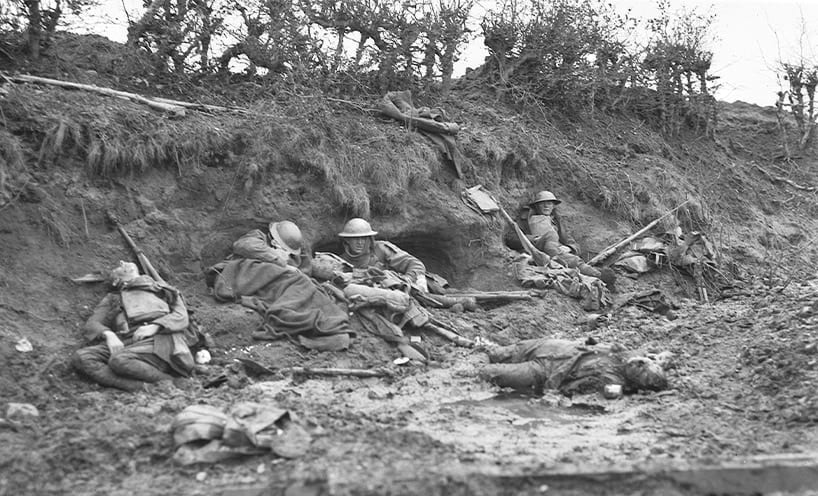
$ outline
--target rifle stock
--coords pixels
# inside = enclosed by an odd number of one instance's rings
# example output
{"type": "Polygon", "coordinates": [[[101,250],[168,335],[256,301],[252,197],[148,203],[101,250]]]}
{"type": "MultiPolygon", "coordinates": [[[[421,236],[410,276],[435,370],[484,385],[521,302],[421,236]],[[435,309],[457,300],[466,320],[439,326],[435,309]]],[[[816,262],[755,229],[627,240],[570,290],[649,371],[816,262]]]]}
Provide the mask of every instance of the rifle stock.
{"type": "Polygon", "coordinates": [[[545,253],[536,248],[524,233],[517,223],[505,210],[504,208],[497,203],[500,213],[505,219],[514,229],[524,249],[534,260],[538,266],[546,266],[550,261],[550,257],[545,253]]]}
{"type": "Polygon", "coordinates": [[[148,275],[158,282],[166,283],[156,270],[147,257],[141,249],[139,249],[133,240],[119,221],[117,217],[112,212],[108,212],[107,215],[109,219],[116,227],[136,257],[138,262],[144,273],[148,275]]]}

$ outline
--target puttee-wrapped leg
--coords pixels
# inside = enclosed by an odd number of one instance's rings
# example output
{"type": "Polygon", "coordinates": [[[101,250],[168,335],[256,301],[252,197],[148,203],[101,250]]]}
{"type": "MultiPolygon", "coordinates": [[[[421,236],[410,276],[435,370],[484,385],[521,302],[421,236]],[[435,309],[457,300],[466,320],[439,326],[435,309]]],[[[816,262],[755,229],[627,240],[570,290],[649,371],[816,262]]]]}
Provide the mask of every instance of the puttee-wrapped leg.
{"type": "Polygon", "coordinates": [[[481,370],[479,375],[483,379],[502,387],[509,387],[517,390],[524,391],[529,390],[540,391],[546,379],[546,375],[541,364],[535,361],[526,361],[518,363],[506,363],[492,364],[488,365],[481,370]]]}

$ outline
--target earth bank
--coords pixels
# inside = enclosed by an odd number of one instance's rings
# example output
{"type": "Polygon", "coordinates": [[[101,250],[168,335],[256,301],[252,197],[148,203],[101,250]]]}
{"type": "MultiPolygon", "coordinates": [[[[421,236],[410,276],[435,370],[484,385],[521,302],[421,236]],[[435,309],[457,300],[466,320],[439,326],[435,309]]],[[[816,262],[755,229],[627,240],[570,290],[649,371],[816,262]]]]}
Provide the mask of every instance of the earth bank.
{"type": "MultiPolygon", "coordinates": [[[[172,122],[133,103],[32,85],[14,85],[1,97],[5,136],[19,145],[21,161],[10,165],[12,197],[0,207],[0,371],[2,411],[11,403],[32,403],[40,415],[0,423],[0,494],[566,494],[750,494],[727,478],[709,487],[693,468],[784,454],[814,463],[816,409],[815,256],[815,193],[772,180],[757,167],[800,184],[814,184],[815,159],[810,154],[795,164],[774,163],[776,120],[771,110],[739,103],[722,105],[722,127],[715,143],[695,137],[665,140],[635,117],[617,116],[593,123],[542,122],[471,89],[439,101],[464,128],[458,139],[471,164],[461,179],[424,138],[371,114],[305,98],[262,102],[268,118],[197,114],[172,122]],[[461,189],[482,183],[509,209],[530,190],[548,186],[566,200],[562,207],[587,255],[596,253],[689,197],[692,205],[677,216],[685,231],[704,230],[719,248],[731,284],[712,288],[710,303],[699,302],[687,275],[668,271],[620,281],[619,294],[659,287],[680,301],[675,320],[627,305],[593,330],[577,302],[548,291],[541,298],[462,313],[434,311],[469,336],[503,344],[540,336],[613,341],[650,351],[671,350],[676,356],[670,391],[618,399],[515,396],[475,379],[486,354],[457,347],[432,335],[422,337],[434,360],[428,367],[390,365],[398,352],[377,338],[361,333],[348,353],[310,353],[288,342],[260,343],[248,339],[260,318],[242,307],[214,303],[203,282],[202,269],[222,258],[234,238],[271,220],[288,218],[300,223],[315,249],[334,250],[337,230],[349,216],[368,214],[383,237],[412,252],[459,289],[519,290],[509,269],[513,253],[502,244],[505,227],[499,218],[476,215],[459,201],[461,189]],[[197,318],[216,341],[212,374],[227,373],[226,385],[204,389],[210,375],[132,395],[97,387],[70,371],[66,358],[79,345],[80,327],[105,290],[102,284],[77,284],[70,279],[104,270],[132,256],[105,217],[112,210],[163,275],[182,290],[197,318]],[[204,403],[225,407],[243,400],[271,399],[299,417],[313,438],[305,456],[291,460],[262,455],[208,466],[180,467],[172,463],[171,419],[188,404],[204,403]],[[392,367],[394,379],[323,379],[295,376],[248,377],[232,360],[245,356],[270,366],[392,367]],[[160,154],[141,170],[130,161],[146,131],[161,151],[175,143],[183,158],[160,154]],[[95,161],[89,151],[99,141],[121,158],[95,161]],[[61,125],[108,134],[68,134],[55,143],[61,125]],[[23,336],[34,346],[27,354],[15,349],[23,336]],[[114,170],[99,171],[100,164],[118,164],[114,170]]],[[[761,492],[808,493],[809,480],[763,472],[781,483],[761,492]]]]}

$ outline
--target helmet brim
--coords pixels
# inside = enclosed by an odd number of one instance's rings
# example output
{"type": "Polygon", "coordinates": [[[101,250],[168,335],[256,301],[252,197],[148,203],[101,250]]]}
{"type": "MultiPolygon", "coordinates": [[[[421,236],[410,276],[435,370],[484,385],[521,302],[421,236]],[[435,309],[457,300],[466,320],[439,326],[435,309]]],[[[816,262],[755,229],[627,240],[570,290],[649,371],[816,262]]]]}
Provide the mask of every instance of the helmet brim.
{"type": "Polygon", "coordinates": [[[378,234],[378,232],[373,230],[370,230],[370,231],[362,233],[346,233],[344,232],[338,233],[338,236],[342,238],[348,238],[367,237],[374,236],[378,234]]]}
{"type": "Polygon", "coordinates": [[[557,199],[552,199],[554,200],[537,200],[530,203],[529,202],[529,207],[532,207],[539,203],[552,202],[556,205],[558,205],[562,203],[562,201],[557,199]]]}
{"type": "Polygon", "coordinates": [[[275,241],[279,248],[287,252],[292,255],[300,256],[302,252],[301,248],[293,248],[289,246],[286,242],[282,240],[278,232],[278,222],[277,222],[270,225],[269,230],[271,236],[275,241]]]}

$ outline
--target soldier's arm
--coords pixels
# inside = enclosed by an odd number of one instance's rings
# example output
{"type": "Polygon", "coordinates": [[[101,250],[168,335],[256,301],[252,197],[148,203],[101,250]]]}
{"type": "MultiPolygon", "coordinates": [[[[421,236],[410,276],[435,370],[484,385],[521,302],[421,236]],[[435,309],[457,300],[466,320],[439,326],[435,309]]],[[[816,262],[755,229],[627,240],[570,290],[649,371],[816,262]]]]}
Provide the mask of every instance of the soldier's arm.
{"type": "Polygon", "coordinates": [[[108,293],[96,306],[92,314],[87,320],[83,328],[85,339],[90,342],[95,340],[101,337],[105,331],[116,332],[113,328],[116,316],[120,309],[119,296],[113,293],[108,293]]]}
{"type": "Polygon", "coordinates": [[[240,238],[233,243],[232,250],[233,254],[238,257],[252,259],[279,264],[280,265],[287,265],[287,255],[283,251],[273,248],[268,244],[266,234],[260,230],[253,230],[240,238]]]}
{"type": "Polygon", "coordinates": [[[420,275],[424,275],[426,271],[425,265],[418,259],[407,252],[399,248],[395,245],[386,241],[380,241],[380,245],[383,250],[388,268],[395,271],[414,278],[420,275]]]}
{"type": "Polygon", "coordinates": [[[183,331],[187,329],[189,325],[189,315],[182,295],[174,287],[167,287],[167,293],[174,295],[173,300],[170,304],[170,313],[154,320],[150,323],[161,326],[157,333],[164,334],[169,334],[183,331]]]}
{"type": "Polygon", "coordinates": [[[575,240],[573,236],[567,228],[564,221],[561,217],[557,216],[556,220],[558,232],[560,239],[560,243],[571,248],[574,254],[579,254],[580,249],[578,244],[575,240]]]}
{"type": "Polygon", "coordinates": [[[313,275],[312,274],[312,258],[306,250],[302,249],[302,253],[299,258],[298,269],[302,272],[309,276],[313,275]]]}

